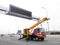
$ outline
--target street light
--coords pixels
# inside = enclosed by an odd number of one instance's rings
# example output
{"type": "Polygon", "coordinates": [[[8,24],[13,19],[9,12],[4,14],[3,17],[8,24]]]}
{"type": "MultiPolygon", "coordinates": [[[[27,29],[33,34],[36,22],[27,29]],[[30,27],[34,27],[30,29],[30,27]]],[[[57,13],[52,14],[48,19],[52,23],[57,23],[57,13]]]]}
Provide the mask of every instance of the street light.
{"type": "Polygon", "coordinates": [[[48,17],[47,8],[42,7],[42,10],[43,8],[46,12],[46,17],[48,17]]]}
{"type": "MultiPolygon", "coordinates": [[[[43,8],[46,12],[46,17],[48,18],[47,8],[42,7],[42,10],[43,8]]],[[[49,30],[49,21],[47,19],[48,28],[48,32],[49,30]]],[[[50,33],[49,32],[49,34],[50,34],[50,33]]]]}

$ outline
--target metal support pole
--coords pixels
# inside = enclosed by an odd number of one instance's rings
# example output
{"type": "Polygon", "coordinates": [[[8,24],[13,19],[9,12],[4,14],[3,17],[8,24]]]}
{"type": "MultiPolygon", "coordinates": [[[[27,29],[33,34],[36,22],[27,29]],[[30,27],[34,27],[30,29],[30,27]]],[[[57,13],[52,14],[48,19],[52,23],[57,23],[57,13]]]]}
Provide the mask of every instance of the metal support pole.
{"type": "MultiPolygon", "coordinates": [[[[46,17],[48,18],[47,8],[42,7],[46,12],[46,17]]],[[[49,28],[49,21],[47,20],[48,27],[48,31],[50,35],[49,28]]]]}

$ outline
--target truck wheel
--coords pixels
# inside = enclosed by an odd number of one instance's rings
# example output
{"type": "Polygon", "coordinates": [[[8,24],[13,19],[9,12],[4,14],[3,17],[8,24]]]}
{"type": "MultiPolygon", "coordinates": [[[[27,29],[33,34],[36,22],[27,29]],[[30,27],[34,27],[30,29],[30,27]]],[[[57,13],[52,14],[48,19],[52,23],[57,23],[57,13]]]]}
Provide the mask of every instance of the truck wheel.
{"type": "Polygon", "coordinates": [[[38,41],[39,41],[39,38],[36,37],[35,40],[38,41]]]}
{"type": "Polygon", "coordinates": [[[30,39],[33,40],[33,38],[30,39]]]}
{"type": "Polygon", "coordinates": [[[39,42],[39,37],[38,40],[39,42]]]}
{"type": "Polygon", "coordinates": [[[45,38],[41,38],[41,41],[45,40],[43,39],[45,38]]]}

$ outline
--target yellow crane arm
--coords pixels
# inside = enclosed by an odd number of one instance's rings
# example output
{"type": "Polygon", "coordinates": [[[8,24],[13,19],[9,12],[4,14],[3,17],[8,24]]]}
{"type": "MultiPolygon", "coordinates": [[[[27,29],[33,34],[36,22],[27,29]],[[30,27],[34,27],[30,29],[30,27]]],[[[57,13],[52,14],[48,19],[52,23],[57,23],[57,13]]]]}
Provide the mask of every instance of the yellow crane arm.
{"type": "Polygon", "coordinates": [[[50,19],[46,17],[44,18],[43,18],[33,25],[29,28],[25,28],[24,31],[23,35],[27,35],[28,38],[28,34],[30,34],[29,30],[33,31],[30,29],[32,29],[37,26],[43,22],[47,20],[48,20],[50,19]]]}
{"type": "Polygon", "coordinates": [[[44,18],[40,20],[29,28],[29,30],[30,30],[37,26],[43,22],[49,19],[46,17],[44,17],[44,18]]]}

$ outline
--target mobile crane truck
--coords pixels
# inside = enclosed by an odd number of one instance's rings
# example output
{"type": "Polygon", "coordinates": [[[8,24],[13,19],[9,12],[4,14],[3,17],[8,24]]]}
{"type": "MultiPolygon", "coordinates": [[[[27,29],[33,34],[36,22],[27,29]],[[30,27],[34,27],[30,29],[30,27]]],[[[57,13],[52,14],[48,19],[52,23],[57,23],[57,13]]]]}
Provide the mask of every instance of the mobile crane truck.
{"type": "Polygon", "coordinates": [[[43,18],[36,23],[30,27],[29,28],[25,28],[23,31],[23,35],[22,33],[23,37],[18,39],[19,40],[23,39],[24,37],[27,41],[30,40],[35,40],[33,39],[38,40],[42,40],[43,41],[45,37],[46,39],[46,33],[43,28],[38,28],[34,29],[34,31],[33,28],[34,28],[40,24],[47,20],[49,20],[49,18],[45,17],[43,18]],[[29,32],[32,31],[33,30],[33,31],[33,33],[29,32]]]}

